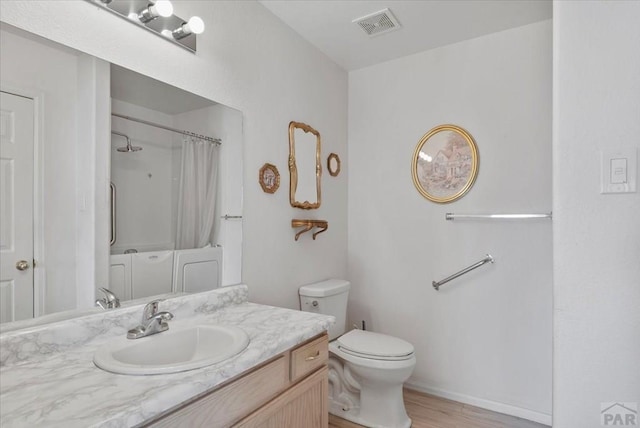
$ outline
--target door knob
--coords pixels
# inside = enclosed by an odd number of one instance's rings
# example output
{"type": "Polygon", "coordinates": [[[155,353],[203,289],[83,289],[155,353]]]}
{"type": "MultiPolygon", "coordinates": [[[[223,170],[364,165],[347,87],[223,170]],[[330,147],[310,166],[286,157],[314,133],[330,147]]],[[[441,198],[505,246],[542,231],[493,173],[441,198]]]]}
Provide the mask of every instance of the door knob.
{"type": "Polygon", "coordinates": [[[29,263],[25,260],[21,260],[16,263],[16,269],[20,270],[21,271],[27,270],[29,267],[29,263]]]}

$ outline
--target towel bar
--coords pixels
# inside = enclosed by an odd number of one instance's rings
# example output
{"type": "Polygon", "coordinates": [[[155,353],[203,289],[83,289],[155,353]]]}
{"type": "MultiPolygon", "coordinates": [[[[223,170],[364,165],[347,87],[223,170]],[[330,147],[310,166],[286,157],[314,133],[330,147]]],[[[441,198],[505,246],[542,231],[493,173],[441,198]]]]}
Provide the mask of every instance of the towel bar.
{"type": "Polygon", "coordinates": [[[440,281],[433,281],[432,285],[437,292],[440,286],[469,272],[487,263],[494,263],[493,257],[489,254],[487,254],[486,257],[470,266],[440,281]]]}
{"type": "Polygon", "coordinates": [[[463,214],[445,213],[445,220],[464,219],[512,219],[516,220],[525,219],[538,219],[547,218],[552,219],[552,214],[550,211],[549,213],[535,214],[463,214]]]}

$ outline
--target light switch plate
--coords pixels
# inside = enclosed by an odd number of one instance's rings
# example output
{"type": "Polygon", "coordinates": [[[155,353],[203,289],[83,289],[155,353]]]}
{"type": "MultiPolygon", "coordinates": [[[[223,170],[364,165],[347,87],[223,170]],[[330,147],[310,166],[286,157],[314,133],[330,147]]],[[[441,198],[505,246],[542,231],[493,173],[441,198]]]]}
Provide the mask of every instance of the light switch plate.
{"type": "Polygon", "coordinates": [[[637,176],[637,148],[626,148],[624,149],[603,151],[601,155],[601,194],[614,193],[631,193],[636,192],[637,176]]]}

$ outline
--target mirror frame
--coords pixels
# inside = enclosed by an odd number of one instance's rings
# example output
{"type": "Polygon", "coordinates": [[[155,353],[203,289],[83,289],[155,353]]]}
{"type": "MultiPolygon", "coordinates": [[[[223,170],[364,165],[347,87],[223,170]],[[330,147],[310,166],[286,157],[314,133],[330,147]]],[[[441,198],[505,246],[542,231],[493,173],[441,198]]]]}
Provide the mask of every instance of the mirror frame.
{"type": "Polygon", "coordinates": [[[339,157],[336,153],[332,153],[328,156],[327,161],[327,169],[329,173],[332,177],[334,177],[338,176],[341,170],[341,161],[339,157]],[[335,167],[331,164],[335,162],[335,167]]]}
{"type": "Polygon", "coordinates": [[[316,209],[320,207],[321,203],[321,177],[322,169],[320,157],[321,151],[321,140],[319,132],[310,126],[304,123],[292,121],[289,125],[289,161],[290,183],[290,203],[292,207],[304,209],[316,209]],[[298,179],[298,174],[295,153],[295,137],[294,135],[295,129],[300,129],[307,133],[311,133],[316,136],[316,187],[317,197],[316,202],[311,202],[307,201],[301,202],[296,200],[295,194],[297,189],[298,179]]]}

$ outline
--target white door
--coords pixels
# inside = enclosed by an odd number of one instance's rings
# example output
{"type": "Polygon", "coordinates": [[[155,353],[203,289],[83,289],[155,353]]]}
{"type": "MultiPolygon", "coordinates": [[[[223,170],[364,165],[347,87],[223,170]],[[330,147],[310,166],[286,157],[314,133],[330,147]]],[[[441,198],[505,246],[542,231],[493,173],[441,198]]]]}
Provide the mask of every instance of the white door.
{"type": "Polygon", "coordinates": [[[1,92],[0,109],[0,135],[1,139],[0,150],[0,322],[5,322],[33,318],[34,314],[33,260],[33,191],[34,129],[34,103],[32,99],[1,92]]]}

